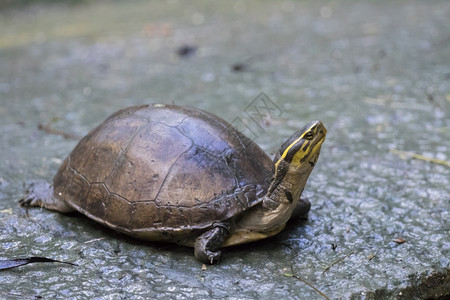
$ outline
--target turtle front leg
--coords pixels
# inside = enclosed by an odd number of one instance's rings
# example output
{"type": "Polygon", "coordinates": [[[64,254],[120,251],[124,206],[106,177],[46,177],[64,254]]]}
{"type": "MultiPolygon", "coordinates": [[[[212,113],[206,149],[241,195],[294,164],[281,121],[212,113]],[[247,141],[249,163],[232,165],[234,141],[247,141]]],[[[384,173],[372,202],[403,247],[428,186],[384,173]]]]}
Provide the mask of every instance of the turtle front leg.
{"type": "Polygon", "coordinates": [[[194,251],[195,257],[203,263],[210,264],[215,264],[219,262],[222,254],[219,249],[225,239],[229,234],[229,230],[230,226],[226,224],[222,223],[217,223],[213,225],[213,228],[207,231],[201,235],[196,239],[194,247],[194,251]]]}
{"type": "Polygon", "coordinates": [[[25,207],[29,207],[36,206],[64,213],[72,212],[74,209],[66,204],[64,201],[54,197],[54,191],[52,185],[44,181],[35,181],[28,186],[26,193],[23,198],[19,200],[20,206],[25,207]]]}
{"type": "Polygon", "coordinates": [[[307,197],[302,196],[294,209],[294,210],[291,216],[291,219],[307,219],[308,212],[310,211],[311,204],[307,197]]]}

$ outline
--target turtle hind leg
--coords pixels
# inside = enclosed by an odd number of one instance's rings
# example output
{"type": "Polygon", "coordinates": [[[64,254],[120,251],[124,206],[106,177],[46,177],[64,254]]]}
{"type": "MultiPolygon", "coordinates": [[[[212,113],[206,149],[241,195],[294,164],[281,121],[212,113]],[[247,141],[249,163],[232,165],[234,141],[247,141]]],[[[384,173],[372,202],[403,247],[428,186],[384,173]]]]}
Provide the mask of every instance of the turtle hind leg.
{"type": "Polygon", "coordinates": [[[213,228],[205,232],[196,239],[194,247],[194,251],[195,257],[203,263],[208,264],[215,264],[219,262],[222,254],[219,249],[225,239],[229,234],[229,226],[225,224],[221,223],[213,224],[213,228]]]}
{"type": "Polygon", "coordinates": [[[35,181],[28,186],[26,193],[23,198],[19,200],[20,206],[25,207],[31,207],[36,206],[64,213],[74,212],[73,208],[67,205],[64,201],[54,197],[53,190],[53,186],[45,181],[35,181]]]}

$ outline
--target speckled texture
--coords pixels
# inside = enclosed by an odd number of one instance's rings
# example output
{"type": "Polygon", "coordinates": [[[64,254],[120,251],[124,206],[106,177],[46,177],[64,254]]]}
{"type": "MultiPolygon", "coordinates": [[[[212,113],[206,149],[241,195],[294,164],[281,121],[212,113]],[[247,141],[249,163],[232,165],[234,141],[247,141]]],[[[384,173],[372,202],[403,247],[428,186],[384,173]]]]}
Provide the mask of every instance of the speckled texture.
{"type": "Polygon", "coordinates": [[[77,263],[77,267],[54,264],[29,265],[0,273],[1,298],[31,298],[37,295],[47,298],[137,299],[154,298],[277,298],[324,299],[301,280],[283,274],[294,274],[309,282],[331,299],[412,299],[435,298],[450,294],[450,243],[449,238],[450,170],[448,166],[400,156],[389,149],[411,152],[450,162],[450,84],[449,1],[408,1],[324,2],[224,2],[214,5],[207,1],[183,2],[135,2],[131,5],[111,2],[70,7],[40,7],[0,12],[0,257],[44,256],[77,263]],[[23,182],[35,179],[50,180],[76,142],[38,130],[37,123],[50,123],[53,128],[82,136],[119,108],[150,102],[174,103],[199,107],[238,125],[268,153],[274,153],[285,139],[310,120],[321,119],[329,131],[319,161],[304,191],[312,203],[309,220],[292,222],[279,236],[258,243],[227,249],[221,264],[202,270],[189,248],[137,241],[115,233],[79,215],[63,215],[39,209],[23,210],[16,203],[23,193],[23,182]],[[270,118],[255,123],[255,98],[263,90],[275,104],[270,118]],[[177,57],[177,48],[184,45],[197,46],[196,51],[187,57],[177,57]],[[244,72],[233,72],[231,66],[237,63],[245,64],[244,72]],[[406,240],[401,245],[393,240],[400,238],[406,240]]]}

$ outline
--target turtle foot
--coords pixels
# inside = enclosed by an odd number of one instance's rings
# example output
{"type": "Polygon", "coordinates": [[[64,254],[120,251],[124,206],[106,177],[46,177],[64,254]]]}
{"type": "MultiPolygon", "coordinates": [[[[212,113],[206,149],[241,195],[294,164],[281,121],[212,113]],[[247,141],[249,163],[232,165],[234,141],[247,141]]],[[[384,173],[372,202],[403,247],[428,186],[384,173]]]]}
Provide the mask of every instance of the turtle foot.
{"type": "Polygon", "coordinates": [[[42,181],[37,181],[29,184],[26,191],[25,195],[19,200],[19,205],[23,207],[31,207],[35,206],[42,207],[44,206],[44,201],[50,197],[53,190],[51,185],[49,183],[42,181]]]}
{"type": "Polygon", "coordinates": [[[224,240],[229,234],[228,228],[230,227],[225,224],[221,223],[216,223],[213,228],[207,231],[201,235],[196,239],[194,247],[194,251],[195,257],[203,263],[208,264],[215,264],[219,262],[221,257],[222,253],[219,249],[222,244],[224,240]]]}
{"type": "Polygon", "coordinates": [[[292,214],[291,219],[302,219],[306,220],[308,217],[308,212],[310,211],[311,205],[311,204],[307,197],[302,196],[299,201],[294,210],[292,214]]]}
{"type": "Polygon", "coordinates": [[[53,192],[53,186],[45,181],[36,181],[29,184],[26,191],[25,195],[19,201],[19,205],[23,207],[43,207],[52,210],[58,211],[64,213],[72,212],[74,209],[68,205],[62,200],[54,197],[53,192]]]}

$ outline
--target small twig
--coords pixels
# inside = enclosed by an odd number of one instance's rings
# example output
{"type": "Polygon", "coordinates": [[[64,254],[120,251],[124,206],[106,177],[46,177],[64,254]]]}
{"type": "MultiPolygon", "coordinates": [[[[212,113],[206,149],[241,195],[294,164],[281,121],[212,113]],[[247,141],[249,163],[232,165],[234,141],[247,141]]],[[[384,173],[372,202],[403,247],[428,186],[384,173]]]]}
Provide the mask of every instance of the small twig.
{"type": "Polygon", "coordinates": [[[0,292],[1,295],[5,295],[5,298],[10,299],[42,299],[42,296],[38,295],[27,295],[11,292],[0,292]]]}
{"type": "Polygon", "coordinates": [[[408,156],[413,158],[438,164],[445,165],[450,167],[450,162],[433,158],[428,157],[418,154],[410,152],[403,151],[395,149],[390,149],[390,153],[391,152],[400,156],[401,158],[406,157],[408,156]]]}
{"type": "Polygon", "coordinates": [[[426,105],[417,105],[411,106],[410,104],[403,102],[395,102],[391,100],[393,99],[377,98],[365,97],[363,101],[367,103],[373,105],[384,106],[397,109],[421,110],[429,111],[427,110],[431,109],[426,105]]]}
{"type": "Polygon", "coordinates": [[[82,243],[86,244],[98,241],[103,240],[106,238],[104,237],[100,237],[102,238],[98,238],[90,240],[89,240],[82,243]]]}
{"type": "Polygon", "coordinates": [[[259,60],[261,61],[266,59],[272,55],[277,54],[278,56],[281,52],[286,50],[285,46],[284,48],[279,48],[259,53],[257,53],[239,62],[233,64],[232,66],[232,70],[237,72],[248,71],[249,71],[250,65],[255,61],[259,60]]]}
{"type": "Polygon", "coordinates": [[[355,253],[353,252],[355,251],[352,251],[343,257],[335,261],[325,268],[322,274],[323,274],[327,271],[333,266],[338,263],[342,261],[346,258],[355,253]]]}
{"type": "Polygon", "coordinates": [[[285,272],[284,276],[288,277],[292,277],[304,283],[313,289],[323,297],[328,300],[330,299],[323,293],[318,289],[315,287],[310,283],[303,279],[299,276],[294,274],[286,274],[285,272]]]}
{"type": "Polygon", "coordinates": [[[12,208],[10,208],[6,209],[0,210],[0,213],[5,214],[12,215],[12,208]]]}
{"type": "Polygon", "coordinates": [[[39,129],[47,133],[55,135],[60,135],[67,139],[79,140],[81,138],[78,135],[65,132],[58,130],[53,128],[48,125],[40,124],[38,124],[38,129],[39,129]]]}

